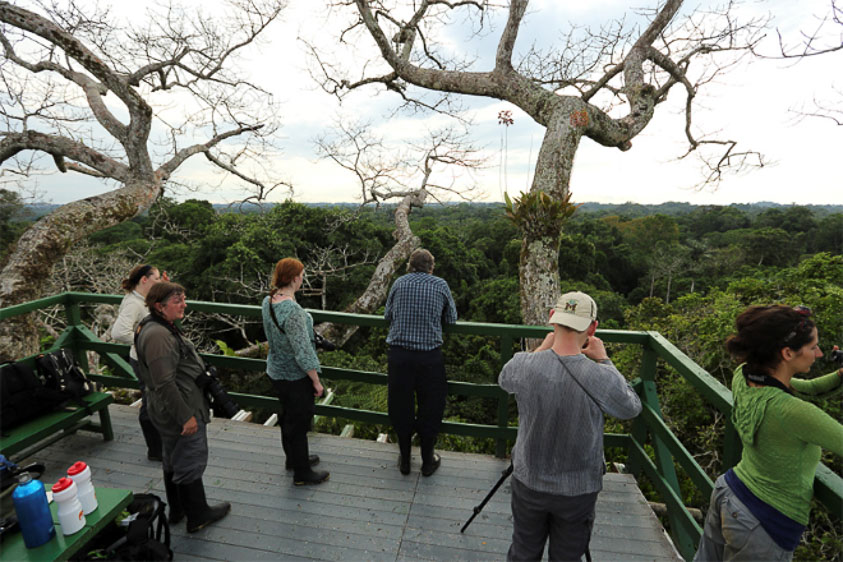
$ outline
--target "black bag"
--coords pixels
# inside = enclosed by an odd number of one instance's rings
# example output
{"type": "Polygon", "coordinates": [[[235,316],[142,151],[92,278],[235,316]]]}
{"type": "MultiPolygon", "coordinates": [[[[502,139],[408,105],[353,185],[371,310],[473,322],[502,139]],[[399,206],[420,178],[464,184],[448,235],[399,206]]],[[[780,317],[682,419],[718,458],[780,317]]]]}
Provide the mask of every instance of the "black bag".
{"type": "Polygon", "coordinates": [[[120,525],[112,524],[80,550],[80,555],[73,560],[161,561],[169,561],[173,559],[173,553],[170,547],[170,532],[165,510],[166,505],[159,496],[152,494],[134,494],[134,499],[126,509],[131,514],[120,525]],[[128,520],[128,525],[123,524],[128,520]]]}
{"type": "Polygon", "coordinates": [[[77,364],[71,352],[67,349],[60,349],[54,352],[37,356],[35,361],[39,372],[43,378],[45,386],[65,392],[80,405],[84,405],[83,397],[93,391],[93,385],[82,370],[77,364]]]}
{"type": "Polygon", "coordinates": [[[67,404],[72,397],[70,393],[53,386],[47,386],[42,379],[37,376],[29,366],[21,362],[0,365],[0,432],[5,432],[30,420],[57,409],[67,404]]]}

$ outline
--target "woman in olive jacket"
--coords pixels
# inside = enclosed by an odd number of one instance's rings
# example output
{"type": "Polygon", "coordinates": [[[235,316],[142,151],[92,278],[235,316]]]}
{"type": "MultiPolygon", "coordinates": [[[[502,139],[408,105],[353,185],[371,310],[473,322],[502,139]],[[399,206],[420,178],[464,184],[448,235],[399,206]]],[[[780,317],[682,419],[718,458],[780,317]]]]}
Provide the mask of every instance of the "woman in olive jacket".
{"type": "Polygon", "coordinates": [[[136,340],[140,375],[146,385],[149,415],[161,436],[163,448],[163,467],[165,488],[170,509],[169,522],[178,523],[186,513],[187,519],[187,531],[192,533],[225,516],[230,511],[230,503],[208,506],[202,479],[208,460],[206,424],[210,421],[210,406],[204,391],[195,380],[205,372],[204,364],[192,343],[184,338],[174,323],[184,317],[186,299],[184,287],[174,283],[162,282],[150,288],[145,301],[151,314],[139,325],[136,340]]]}

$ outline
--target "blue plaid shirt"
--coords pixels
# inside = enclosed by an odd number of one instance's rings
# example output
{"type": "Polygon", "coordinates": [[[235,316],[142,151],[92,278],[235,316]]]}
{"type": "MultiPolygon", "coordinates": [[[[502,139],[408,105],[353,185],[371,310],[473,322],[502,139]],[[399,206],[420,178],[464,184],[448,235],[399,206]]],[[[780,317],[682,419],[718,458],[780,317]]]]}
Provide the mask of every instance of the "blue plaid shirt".
{"type": "Polygon", "coordinates": [[[391,324],[386,343],[414,350],[431,350],[439,347],[443,344],[442,325],[455,323],[457,318],[455,305],[447,281],[428,273],[414,272],[402,276],[393,284],[386,301],[384,317],[391,324]]]}

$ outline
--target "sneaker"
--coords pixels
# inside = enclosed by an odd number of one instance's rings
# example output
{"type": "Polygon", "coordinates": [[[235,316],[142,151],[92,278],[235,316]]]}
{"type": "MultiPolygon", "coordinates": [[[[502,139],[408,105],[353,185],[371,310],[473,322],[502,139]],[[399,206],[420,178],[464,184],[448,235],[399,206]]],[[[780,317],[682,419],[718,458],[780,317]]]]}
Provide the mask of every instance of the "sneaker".
{"type": "Polygon", "coordinates": [[[294,476],[294,484],[297,486],[319,484],[329,479],[329,472],[325,471],[317,471],[309,470],[306,474],[299,476],[294,476]]]}
{"type": "Polygon", "coordinates": [[[441,463],[441,459],[439,455],[434,453],[432,463],[423,463],[421,470],[422,475],[427,477],[433,475],[439,467],[441,463]]]}
{"type": "Polygon", "coordinates": [[[399,453],[398,460],[398,466],[401,474],[406,475],[410,474],[410,459],[408,458],[405,460],[403,456],[399,453]]]}
{"type": "MultiPolygon", "coordinates": [[[[320,459],[318,455],[309,455],[308,459],[309,461],[309,466],[313,466],[319,463],[320,459]]],[[[293,470],[293,467],[289,459],[285,463],[285,469],[288,471],[293,470]]]]}

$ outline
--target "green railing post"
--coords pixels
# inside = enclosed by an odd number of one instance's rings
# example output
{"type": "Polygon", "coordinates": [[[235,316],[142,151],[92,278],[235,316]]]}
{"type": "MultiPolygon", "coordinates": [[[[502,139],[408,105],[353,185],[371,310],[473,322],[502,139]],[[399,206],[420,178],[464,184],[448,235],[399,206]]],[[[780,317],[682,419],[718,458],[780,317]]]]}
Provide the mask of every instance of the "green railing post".
{"type": "MultiPolygon", "coordinates": [[[[498,398],[497,419],[497,427],[505,429],[508,425],[509,399],[509,394],[503,391],[498,398]]],[[[500,339],[500,363],[498,373],[503,367],[512,357],[513,338],[509,335],[503,335],[500,339]]],[[[504,458],[506,454],[506,440],[501,438],[496,438],[496,456],[499,458],[504,458]]]]}
{"type": "Polygon", "coordinates": [[[730,417],[726,417],[725,424],[721,472],[725,471],[729,468],[734,467],[740,460],[742,452],[742,443],[738,434],[730,417]]]}
{"type": "MultiPolygon", "coordinates": [[[[649,433],[656,458],[656,464],[659,475],[680,499],[681,491],[674,464],[673,458],[667,445],[659,436],[647,429],[646,424],[643,429],[637,427],[638,433],[633,435],[638,440],[642,432],[649,433]]],[[[651,347],[647,345],[644,349],[640,374],[641,378],[640,395],[643,403],[649,405],[663,420],[655,379],[658,355],[651,347]]],[[[668,515],[674,540],[683,547],[679,549],[685,551],[693,548],[696,539],[688,534],[681,522],[681,514],[669,510],[668,515]]]]}
{"type": "Polygon", "coordinates": [[[89,363],[86,351],[79,346],[78,337],[78,329],[83,327],[81,316],[81,308],[78,300],[69,295],[66,295],[65,302],[65,312],[68,324],[66,332],[70,335],[69,341],[72,352],[77,362],[85,372],[90,372],[89,363]]]}

